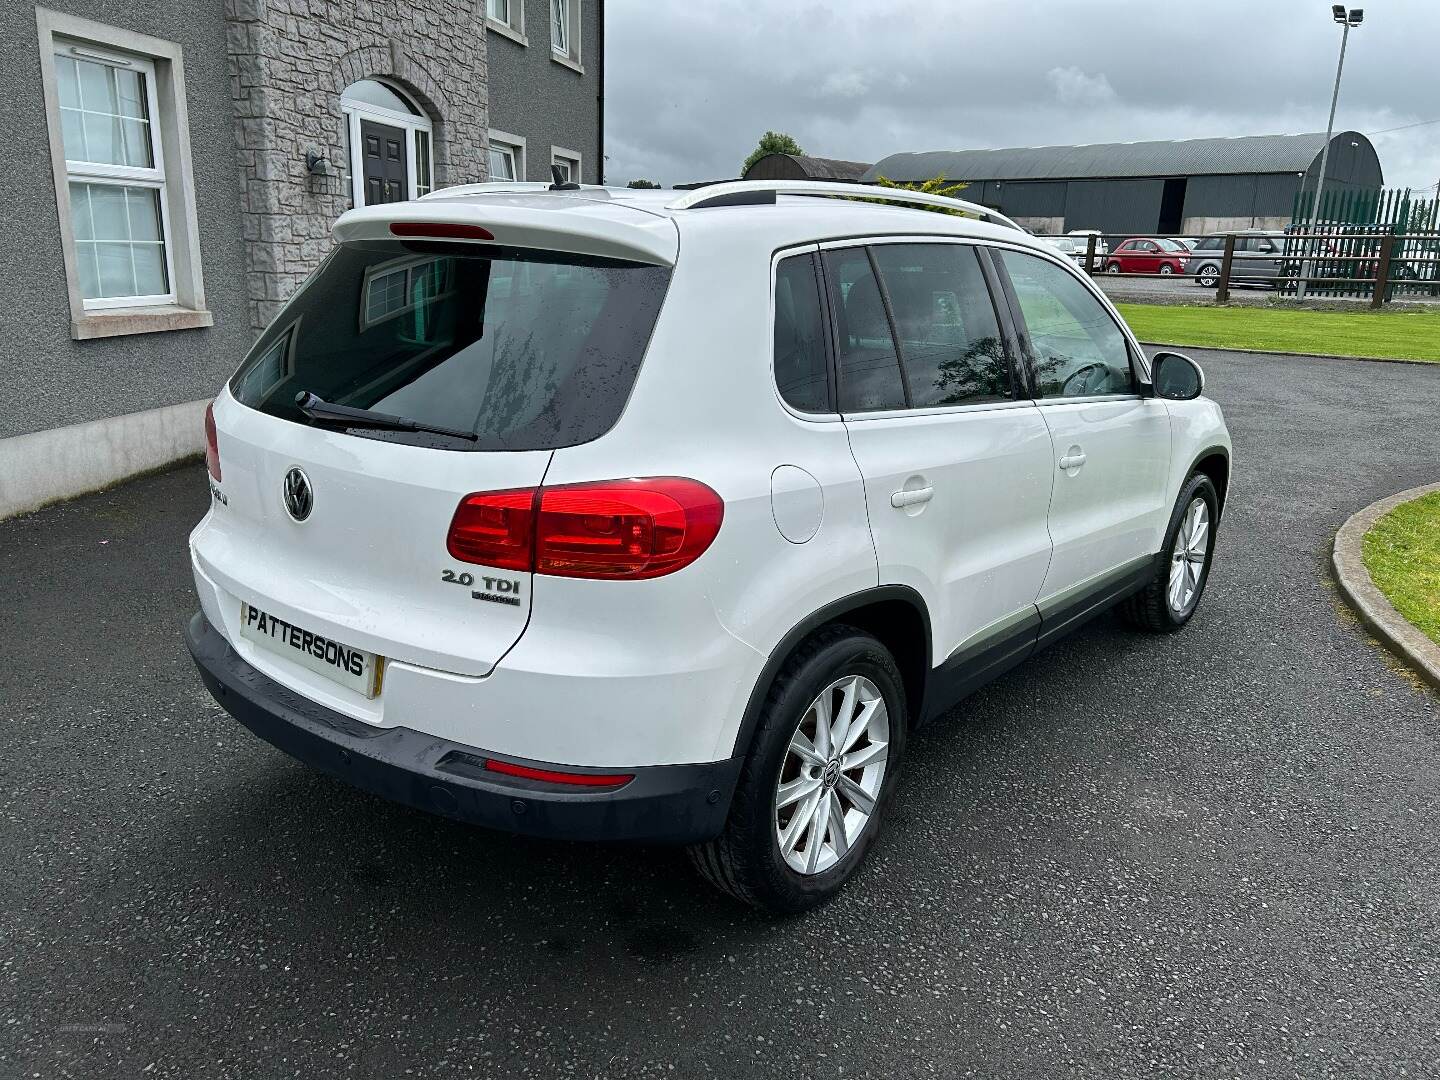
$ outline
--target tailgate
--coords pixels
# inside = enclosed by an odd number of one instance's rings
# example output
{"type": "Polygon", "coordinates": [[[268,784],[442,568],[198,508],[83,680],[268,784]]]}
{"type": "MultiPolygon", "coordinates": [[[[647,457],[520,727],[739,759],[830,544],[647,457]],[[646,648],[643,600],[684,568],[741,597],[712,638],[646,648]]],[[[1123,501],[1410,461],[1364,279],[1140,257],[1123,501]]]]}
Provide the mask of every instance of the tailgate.
{"type": "Polygon", "coordinates": [[[485,675],[525,629],[530,610],[531,574],[459,563],[446,552],[447,531],[461,497],[473,491],[538,486],[552,452],[462,453],[364,438],[278,419],[240,405],[226,392],[216,401],[215,416],[222,474],[210,514],[191,539],[198,567],[223,593],[219,625],[234,644],[243,601],[306,629],[391,659],[470,676],[485,675]],[[312,495],[309,516],[297,522],[286,509],[283,486],[292,467],[304,471],[312,495]]]}

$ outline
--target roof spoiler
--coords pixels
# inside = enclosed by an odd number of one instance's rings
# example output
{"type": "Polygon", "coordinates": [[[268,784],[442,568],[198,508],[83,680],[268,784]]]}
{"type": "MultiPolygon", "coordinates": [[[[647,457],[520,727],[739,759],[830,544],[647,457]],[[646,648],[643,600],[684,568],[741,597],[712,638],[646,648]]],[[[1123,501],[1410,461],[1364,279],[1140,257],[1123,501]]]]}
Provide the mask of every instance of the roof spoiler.
{"type": "Polygon", "coordinates": [[[838,182],[791,180],[744,180],[720,183],[689,191],[667,204],[669,209],[677,210],[734,205],[749,205],[774,202],[778,195],[789,195],[861,198],[911,206],[953,209],[987,222],[1022,231],[1013,220],[988,207],[963,200],[904,189],[838,182]]]}

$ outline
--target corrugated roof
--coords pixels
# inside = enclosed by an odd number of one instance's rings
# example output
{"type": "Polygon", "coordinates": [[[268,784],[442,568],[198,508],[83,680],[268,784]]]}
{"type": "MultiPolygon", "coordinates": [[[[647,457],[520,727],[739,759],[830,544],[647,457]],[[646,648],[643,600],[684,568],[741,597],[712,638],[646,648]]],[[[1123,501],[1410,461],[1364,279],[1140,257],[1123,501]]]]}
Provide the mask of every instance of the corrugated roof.
{"type": "MultiPolygon", "coordinates": [[[[896,181],[922,181],[938,175],[954,180],[1023,180],[1306,172],[1325,144],[1323,133],[1304,134],[978,150],[944,151],[893,154],[874,164],[863,177],[867,182],[881,175],[896,181]]],[[[1334,138],[1366,138],[1357,132],[1340,132],[1334,138]]]]}
{"type": "Polygon", "coordinates": [[[858,162],[802,155],[790,155],[805,171],[810,179],[858,180],[871,167],[870,163],[858,162]]]}

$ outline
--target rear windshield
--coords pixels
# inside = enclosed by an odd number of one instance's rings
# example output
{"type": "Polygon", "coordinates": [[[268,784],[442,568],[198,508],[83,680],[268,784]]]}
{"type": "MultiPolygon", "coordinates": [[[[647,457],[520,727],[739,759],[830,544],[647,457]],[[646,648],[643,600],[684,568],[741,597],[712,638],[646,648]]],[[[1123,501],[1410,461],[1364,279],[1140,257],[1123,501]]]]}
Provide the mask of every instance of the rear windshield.
{"type": "Polygon", "coordinates": [[[668,268],[522,249],[433,242],[377,241],[341,245],[264,333],[230,384],[240,402],[277,417],[306,422],[294,403],[297,393],[306,390],[330,402],[477,434],[475,442],[433,434],[352,428],[354,435],[456,449],[532,451],[574,445],[599,437],[615,423],[630,393],[669,282],[668,268]]]}

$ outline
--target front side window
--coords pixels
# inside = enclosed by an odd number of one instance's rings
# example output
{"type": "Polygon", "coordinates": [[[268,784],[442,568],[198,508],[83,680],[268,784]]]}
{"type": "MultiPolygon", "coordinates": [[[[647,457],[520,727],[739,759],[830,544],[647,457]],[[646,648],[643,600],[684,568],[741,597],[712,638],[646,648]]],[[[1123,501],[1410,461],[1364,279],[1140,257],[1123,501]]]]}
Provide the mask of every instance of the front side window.
{"type": "Polygon", "coordinates": [[[630,393],[668,286],[669,268],[512,248],[427,242],[371,241],[341,245],[273,322],[230,384],[241,403],[282,419],[303,422],[294,400],[302,389],[333,403],[380,412],[476,434],[474,441],[444,435],[351,429],[356,435],[462,450],[532,450],[574,445],[600,436],[615,423],[630,393]]]}
{"type": "Polygon", "coordinates": [[[1049,398],[1134,393],[1134,384],[1130,364],[1128,341],[1113,318],[1096,297],[1070,271],[1039,256],[1008,250],[1001,252],[1024,320],[1038,397],[1049,398]]]}
{"type": "Polygon", "coordinates": [[[912,408],[991,402],[1007,399],[1011,393],[1010,371],[990,293],[974,248],[952,244],[881,244],[871,249],[891,306],[901,359],[908,383],[912,408]]]}
{"type": "Polygon", "coordinates": [[[55,71],[80,293],[87,307],[157,304],[173,300],[165,225],[166,183],[157,131],[153,65],[146,60],[85,46],[56,43],[55,71]]]}
{"type": "Polygon", "coordinates": [[[824,318],[819,285],[813,256],[807,254],[786,257],[777,264],[774,303],[774,368],[776,383],[783,399],[795,409],[808,412],[829,412],[824,318]]]}
{"type": "Polygon", "coordinates": [[[843,413],[905,408],[907,396],[885,306],[865,247],[828,250],[824,258],[839,346],[839,404],[843,413]]]}

